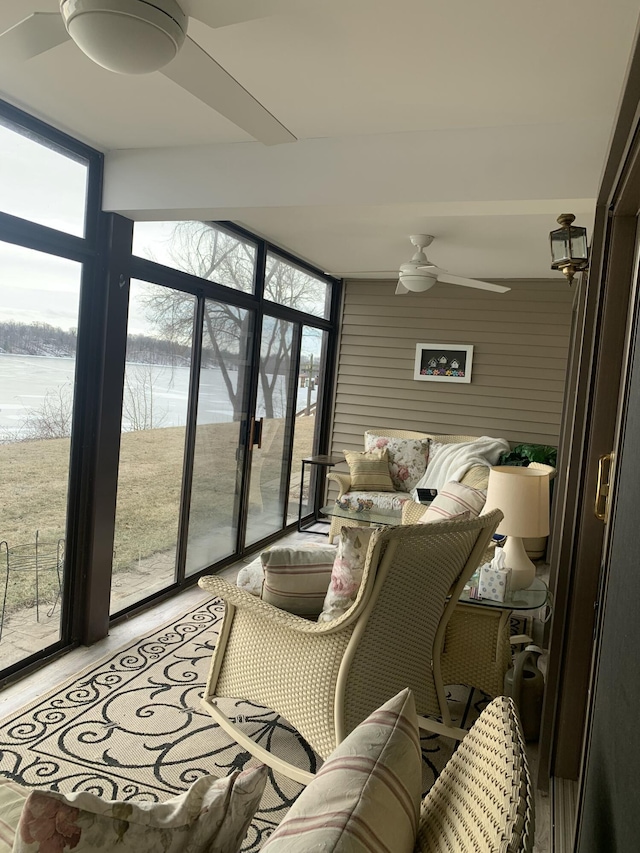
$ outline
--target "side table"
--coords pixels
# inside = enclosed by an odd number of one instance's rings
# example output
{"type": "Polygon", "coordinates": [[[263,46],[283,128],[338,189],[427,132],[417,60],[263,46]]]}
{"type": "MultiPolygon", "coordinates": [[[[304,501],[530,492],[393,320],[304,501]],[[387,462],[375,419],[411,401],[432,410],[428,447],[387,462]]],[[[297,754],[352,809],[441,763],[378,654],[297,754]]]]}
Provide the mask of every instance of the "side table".
{"type": "Polygon", "coordinates": [[[323,531],[310,530],[311,525],[318,523],[327,525],[331,523],[318,515],[318,508],[322,503],[322,495],[326,477],[316,476],[315,485],[313,481],[313,471],[310,471],[309,498],[309,504],[312,509],[312,520],[303,526],[302,519],[303,492],[305,479],[305,466],[316,466],[319,470],[315,473],[319,474],[324,469],[328,469],[345,461],[344,456],[340,455],[317,455],[302,458],[302,466],[297,529],[301,532],[309,532],[324,535],[323,531]],[[312,487],[314,493],[312,498],[312,487]]]}
{"type": "Polygon", "coordinates": [[[441,661],[443,684],[464,684],[481,690],[492,697],[499,695],[503,692],[503,680],[506,671],[512,663],[512,657],[509,626],[512,613],[517,612],[524,613],[540,609],[549,602],[549,591],[546,583],[540,578],[536,577],[528,589],[512,592],[504,602],[471,599],[467,588],[463,591],[447,625],[441,661]]]}

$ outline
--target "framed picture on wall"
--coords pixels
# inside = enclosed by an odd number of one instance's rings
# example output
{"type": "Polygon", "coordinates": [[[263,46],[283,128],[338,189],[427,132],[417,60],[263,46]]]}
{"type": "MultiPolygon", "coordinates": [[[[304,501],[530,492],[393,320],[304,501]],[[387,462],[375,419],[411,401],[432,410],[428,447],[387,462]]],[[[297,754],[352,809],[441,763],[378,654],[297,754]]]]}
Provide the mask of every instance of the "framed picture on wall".
{"type": "Polygon", "coordinates": [[[424,381],[471,383],[471,377],[473,354],[473,345],[458,344],[417,343],[416,350],[414,372],[414,379],[424,381]]]}

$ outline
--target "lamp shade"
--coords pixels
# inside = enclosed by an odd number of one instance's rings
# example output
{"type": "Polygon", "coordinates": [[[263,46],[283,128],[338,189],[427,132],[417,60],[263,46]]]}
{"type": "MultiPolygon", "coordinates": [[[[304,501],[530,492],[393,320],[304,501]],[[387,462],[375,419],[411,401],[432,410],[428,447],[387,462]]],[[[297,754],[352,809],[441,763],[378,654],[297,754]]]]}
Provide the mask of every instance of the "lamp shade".
{"type": "Polygon", "coordinates": [[[497,466],[490,469],[487,492],[487,497],[483,513],[498,508],[503,512],[504,517],[497,529],[497,533],[511,537],[543,537],[549,534],[549,473],[525,467],[497,466]]]}

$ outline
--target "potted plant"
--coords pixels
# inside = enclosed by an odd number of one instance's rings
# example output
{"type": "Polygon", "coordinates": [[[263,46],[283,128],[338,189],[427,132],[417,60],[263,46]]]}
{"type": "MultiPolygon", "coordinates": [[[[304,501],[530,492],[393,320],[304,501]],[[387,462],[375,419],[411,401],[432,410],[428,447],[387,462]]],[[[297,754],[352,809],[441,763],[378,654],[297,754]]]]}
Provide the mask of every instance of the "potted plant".
{"type": "Polygon", "coordinates": [[[501,455],[498,462],[498,465],[527,467],[531,462],[535,462],[549,465],[555,468],[557,457],[557,448],[551,446],[538,444],[519,444],[508,452],[501,455]]]}

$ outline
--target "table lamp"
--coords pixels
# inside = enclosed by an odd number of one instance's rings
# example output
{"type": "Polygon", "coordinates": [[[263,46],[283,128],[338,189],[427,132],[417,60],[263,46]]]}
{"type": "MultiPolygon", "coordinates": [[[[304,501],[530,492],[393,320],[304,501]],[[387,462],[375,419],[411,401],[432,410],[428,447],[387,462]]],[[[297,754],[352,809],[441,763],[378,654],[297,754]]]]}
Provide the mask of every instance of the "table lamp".
{"type": "Polygon", "coordinates": [[[511,580],[511,590],[519,590],[528,588],[535,578],[535,566],[526,553],[522,538],[547,536],[549,532],[549,473],[525,467],[496,466],[490,469],[487,492],[487,497],[483,513],[499,507],[505,516],[495,532],[508,536],[504,549],[506,567],[512,569],[511,580]]]}

